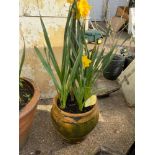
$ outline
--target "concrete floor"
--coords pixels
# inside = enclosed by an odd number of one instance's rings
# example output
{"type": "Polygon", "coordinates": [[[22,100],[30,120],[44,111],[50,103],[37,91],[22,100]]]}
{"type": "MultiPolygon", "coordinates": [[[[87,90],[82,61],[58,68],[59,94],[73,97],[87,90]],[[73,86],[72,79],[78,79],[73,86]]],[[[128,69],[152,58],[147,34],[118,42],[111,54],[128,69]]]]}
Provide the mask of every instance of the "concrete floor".
{"type": "MultiPolygon", "coordinates": [[[[109,37],[106,42],[105,46],[102,45],[104,44],[100,44],[99,48],[101,49],[105,48],[105,52],[109,52],[109,49],[114,45],[114,41],[113,41],[114,39],[116,43],[117,41],[117,45],[115,51],[117,51],[118,54],[120,51],[120,46],[121,48],[125,48],[129,51],[127,52],[131,52],[134,53],[135,51],[135,44],[133,40],[134,39],[129,38],[131,39],[128,39],[122,46],[123,41],[126,40],[127,37],[129,37],[129,34],[127,32],[123,32],[119,35],[116,35],[116,39],[113,35],[113,37],[109,37]]],[[[88,44],[89,49],[93,49],[94,45],[94,43],[89,43],[91,44],[88,44]]],[[[103,38],[103,43],[105,39],[106,38],[103,38]]]]}
{"type": "MultiPolygon", "coordinates": [[[[119,51],[120,46],[125,48],[130,52],[135,52],[135,43],[133,38],[130,38],[132,37],[128,34],[127,30],[122,31],[120,30],[121,31],[111,33],[106,42],[105,47],[104,45],[105,51],[105,52],[109,52],[109,48],[113,46],[114,44],[115,43],[116,43],[118,48],[118,53],[119,51]],[[127,41],[122,45],[122,44],[124,41],[125,40],[127,41]],[[125,39],[127,39],[128,37],[128,40],[125,39]]],[[[105,22],[101,21],[102,22],[97,22],[97,23],[102,29],[101,28],[101,32],[104,27],[105,29],[105,22]]],[[[93,42],[92,44],[90,44],[88,45],[91,50],[94,46],[93,42]]],[[[103,44],[101,44],[100,47],[101,50],[103,48],[103,44]]],[[[103,43],[105,39],[105,38],[104,36],[103,39],[103,43]]],[[[94,26],[95,28],[95,23],[94,26]]]]}
{"type": "MultiPolygon", "coordinates": [[[[134,108],[129,108],[122,95],[121,91],[117,91],[106,98],[99,98],[100,113],[99,122],[95,128],[88,136],[84,141],[79,144],[70,145],[63,141],[63,140],[59,135],[55,129],[51,121],[50,114],[51,105],[52,99],[40,100],[38,105],[37,110],[30,135],[26,145],[20,152],[20,155],[93,155],[100,147],[104,147],[109,148],[112,150],[117,151],[123,154],[125,154],[131,145],[134,141],[134,133],[135,135],[134,128],[134,108]]],[[[98,86],[101,87],[101,85],[108,87],[111,87],[117,85],[116,81],[113,82],[106,80],[102,77],[98,80],[98,86]]]]}

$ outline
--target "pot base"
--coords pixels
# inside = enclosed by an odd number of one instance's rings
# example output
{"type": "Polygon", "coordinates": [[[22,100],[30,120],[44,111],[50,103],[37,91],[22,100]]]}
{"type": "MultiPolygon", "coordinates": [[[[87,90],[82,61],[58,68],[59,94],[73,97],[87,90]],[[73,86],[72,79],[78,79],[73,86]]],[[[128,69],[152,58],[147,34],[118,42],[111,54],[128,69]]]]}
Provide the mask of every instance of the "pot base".
{"type": "Polygon", "coordinates": [[[64,141],[70,144],[77,144],[81,143],[85,138],[86,140],[86,136],[84,137],[82,137],[74,139],[65,139],[65,137],[63,137],[64,141]]]}
{"type": "Polygon", "coordinates": [[[19,148],[21,151],[23,147],[24,147],[28,140],[29,136],[29,132],[24,135],[25,136],[20,137],[19,142],[19,148]]]}

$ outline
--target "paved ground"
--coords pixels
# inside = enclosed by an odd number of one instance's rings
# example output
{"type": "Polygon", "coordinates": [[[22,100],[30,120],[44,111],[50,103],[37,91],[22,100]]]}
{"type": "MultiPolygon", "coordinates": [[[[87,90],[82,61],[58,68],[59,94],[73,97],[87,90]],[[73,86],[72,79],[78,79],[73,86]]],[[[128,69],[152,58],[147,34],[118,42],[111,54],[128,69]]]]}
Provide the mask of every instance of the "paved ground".
{"type": "MultiPolygon", "coordinates": [[[[129,108],[123,97],[121,92],[117,91],[106,98],[100,98],[99,100],[100,112],[100,116],[98,124],[95,128],[88,136],[84,141],[79,144],[75,144],[73,145],[65,143],[59,135],[52,124],[50,117],[50,112],[52,99],[43,100],[40,100],[35,117],[30,136],[27,143],[24,148],[20,151],[20,155],[93,155],[95,151],[102,147],[107,147],[115,151],[119,151],[120,153],[125,154],[130,146],[134,140],[134,108],[129,108]]],[[[99,84],[100,88],[102,84],[108,86],[113,86],[118,84],[103,79],[103,78],[99,80],[99,84]]]]}
{"type": "MultiPolygon", "coordinates": [[[[109,52],[109,48],[111,48],[114,44],[115,43],[116,43],[118,48],[117,51],[118,54],[120,50],[120,46],[127,49],[130,52],[134,52],[135,50],[135,44],[134,39],[127,33],[127,29],[126,31],[124,30],[125,31],[120,30],[120,31],[116,33],[117,32],[114,32],[111,34],[110,35],[108,38],[104,47],[105,48],[105,52],[109,52]]],[[[101,22],[97,22],[98,25],[102,28],[101,30],[102,32],[102,30],[105,26],[105,24],[102,20],[101,22]]],[[[94,46],[93,42],[92,44],[89,44],[88,46],[91,50],[94,46]]],[[[103,47],[103,43],[100,45],[100,49],[104,48],[103,47]]],[[[104,36],[103,38],[103,42],[104,42],[105,38],[104,36]]],[[[94,25],[95,27],[95,22],[94,25]]]]}

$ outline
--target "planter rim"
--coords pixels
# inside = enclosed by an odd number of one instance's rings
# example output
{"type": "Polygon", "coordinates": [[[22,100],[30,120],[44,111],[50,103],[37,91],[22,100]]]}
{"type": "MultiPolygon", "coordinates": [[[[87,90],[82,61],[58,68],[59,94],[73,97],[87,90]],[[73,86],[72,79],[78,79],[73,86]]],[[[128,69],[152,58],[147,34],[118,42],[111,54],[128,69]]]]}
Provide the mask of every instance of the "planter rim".
{"type": "MultiPolygon", "coordinates": [[[[96,103],[91,110],[88,111],[84,113],[75,113],[77,114],[73,113],[66,112],[60,109],[57,104],[58,96],[59,95],[56,95],[53,100],[53,104],[55,104],[55,105],[58,110],[58,112],[59,110],[61,114],[66,115],[73,117],[83,117],[88,115],[94,111],[98,105],[98,101],[96,101],[96,103]]],[[[53,106],[53,105],[52,104],[52,106],[53,106]]],[[[51,109],[52,109],[52,108],[51,107],[51,109]]]]}
{"type": "Polygon", "coordinates": [[[34,89],[34,93],[31,99],[26,105],[27,106],[23,107],[19,113],[19,118],[21,119],[36,107],[38,101],[40,97],[40,90],[38,86],[30,79],[28,78],[22,77],[21,79],[25,80],[30,83],[33,87],[34,89]]]}

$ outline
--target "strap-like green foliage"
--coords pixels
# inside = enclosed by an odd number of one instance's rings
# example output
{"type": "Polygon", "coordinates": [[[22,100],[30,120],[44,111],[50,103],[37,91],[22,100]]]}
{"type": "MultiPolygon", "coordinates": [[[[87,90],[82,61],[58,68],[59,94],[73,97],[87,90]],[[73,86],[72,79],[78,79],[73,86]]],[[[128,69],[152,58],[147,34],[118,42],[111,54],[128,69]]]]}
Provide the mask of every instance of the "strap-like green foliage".
{"type": "Polygon", "coordinates": [[[60,99],[62,109],[63,108],[65,108],[68,95],[71,91],[73,86],[72,86],[75,82],[76,77],[76,72],[78,69],[81,62],[81,59],[83,50],[82,43],[81,46],[77,49],[76,58],[74,54],[74,59],[72,59],[73,57],[73,52],[72,47],[76,45],[74,43],[70,42],[70,35],[73,39],[72,28],[73,30],[73,19],[74,15],[71,12],[71,11],[75,6],[75,1],[74,3],[70,9],[68,18],[67,19],[67,23],[66,23],[64,44],[63,53],[62,63],[61,70],[59,67],[56,60],[48,35],[45,25],[41,16],[40,17],[41,25],[43,30],[44,36],[46,43],[47,49],[47,51],[45,46],[44,50],[45,54],[45,59],[44,57],[40,50],[36,47],[34,47],[35,51],[42,63],[44,67],[51,77],[53,81],[58,93],[60,94],[60,99]],[[56,73],[55,75],[51,67],[50,63],[50,61],[55,69],[56,73]],[[48,55],[47,53],[48,51],[48,55]]]}
{"type": "Polygon", "coordinates": [[[37,47],[34,47],[36,52],[44,67],[51,77],[52,78],[57,90],[60,91],[61,89],[60,85],[59,85],[53,72],[50,65],[48,63],[44,58],[40,51],[37,47]]]}
{"type": "Polygon", "coordinates": [[[60,70],[57,63],[56,59],[53,52],[51,44],[49,39],[48,34],[45,27],[44,23],[41,17],[40,16],[41,25],[44,33],[44,37],[47,45],[48,47],[49,56],[52,61],[54,67],[57,73],[57,76],[58,74],[60,81],[61,79],[61,77],[60,70]]]}
{"type": "Polygon", "coordinates": [[[82,111],[84,106],[85,101],[92,95],[92,87],[94,83],[97,78],[99,72],[109,61],[114,50],[113,50],[107,55],[104,54],[104,50],[100,51],[96,43],[91,53],[88,49],[87,45],[85,41],[85,27],[84,20],[76,19],[77,15],[76,16],[77,1],[75,0],[69,9],[69,12],[66,24],[64,38],[64,43],[62,60],[61,67],[58,66],[48,35],[44,22],[40,15],[40,20],[44,35],[46,43],[46,47],[44,47],[44,57],[40,50],[36,47],[34,47],[35,51],[42,63],[44,67],[52,79],[59,95],[60,102],[61,104],[61,108],[65,108],[67,100],[69,93],[74,98],[78,105],[80,110],[82,111]],[[83,67],[82,60],[82,55],[88,56],[86,57],[91,60],[90,66],[86,68],[83,67]],[[51,67],[52,64],[56,72],[55,75],[51,67]]]}

